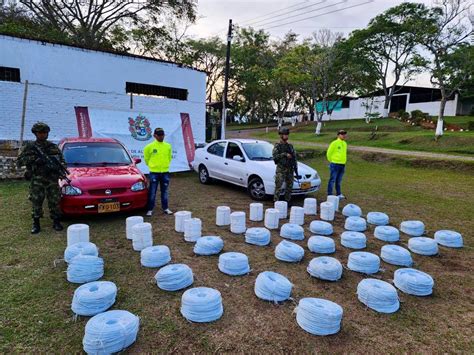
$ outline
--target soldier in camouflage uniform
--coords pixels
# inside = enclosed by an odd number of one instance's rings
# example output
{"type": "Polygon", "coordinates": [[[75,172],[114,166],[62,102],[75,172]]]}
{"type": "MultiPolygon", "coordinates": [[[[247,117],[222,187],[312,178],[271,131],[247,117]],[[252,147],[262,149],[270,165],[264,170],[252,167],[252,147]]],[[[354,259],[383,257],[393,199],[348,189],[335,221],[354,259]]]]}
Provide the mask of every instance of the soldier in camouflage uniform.
{"type": "Polygon", "coordinates": [[[289,142],[288,144],[289,128],[281,128],[279,132],[280,136],[280,142],[275,144],[273,151],[273,159],[277,167],[276,166],[275,184],[274,201],[278,201],[280,197],[283,187],[283,183],[286,183],[285,196],[286,201],[290,203],[293,184],[294,176],[295,150],[289,142]]]}
{"type": "Polygon", "coordinates": [[[50,216],[53,221],[53,227],[56,231],[60,231],[64,228],[60,223],[60,209],[59,205],[60,199],[60,190],[58,182],[61,174],[59,164],[66,168],[66,163],[62,154],[57,145],[47,140],[50,129],[48,125],[41,122],[36,122],[32,127],[31,131],[36,137],[36,141],[26,143],[23,147],[17,161],[18,167],[26,166],[25,179],[30,180],[29,197],[32,204],[32,211],[33,225],[31,233],[36,234],[40,232],[40,219],[43,215],[43,200],[47,197],[50,216]]]}

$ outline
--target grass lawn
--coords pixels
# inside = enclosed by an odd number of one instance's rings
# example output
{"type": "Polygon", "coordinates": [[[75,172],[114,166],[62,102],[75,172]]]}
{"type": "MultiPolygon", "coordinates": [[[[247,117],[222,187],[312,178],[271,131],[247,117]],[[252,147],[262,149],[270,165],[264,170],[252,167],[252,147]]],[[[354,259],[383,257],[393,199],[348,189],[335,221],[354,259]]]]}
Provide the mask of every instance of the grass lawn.
{"type": "MultiPolygon", "coordinates": [[[[252,272],[244,277],[230,277],[219,272],[217,266],[218,256],[198,257],[193,254],[193,245],[185,242],[182,236],[174,231],[174,217],[157,214],[152,217],[155,244],[165,244],[170,247],[173,263],[186,263],[192,268],[195,276],[194,286],[206,286],[218,289],[222,294],[225,314],[218,322],[207,324],[191,324],[178,313],[182,292],[167,292],[159,290],[153,277],[157,270],[141,268],[139,253],[133,251],[131,244],[125,237],[125,215],[108,215],[92,218],[84,217],[66,220],[65,225],[82,222],[90,225],[91,241],[97,244],[106,265],[103,279],[115,282],[119,288],[115,309],[125,309],[138,315],[141,321],[138,340],[130,349],[131,353],[148,352],[177,352],[181,353],[226,352],[279,353],[340,352],[457,352],[472,353],[474,349],[472,334],[473,277],[474,181],[472,172],[462,172],[455,169],[428,169],[408,167],[395,162],[381,163],[367,161],[351,154],[343,184],[344,193],[366,213],[370,211],[383,211],[389,214],[393,225],[398,226],[402,220],[417,219],[424,221],[429,237],[438,229],[455,229],[464,235],[465,248],[458,250],[441,247],[439,257],[426,257],[413,254],[415,267],[431,274],[435,281],[434,295],[427,297],[414,297],[399,292],[401,307],[397,313],[386,315],[369,310],[357,300],[356,285],[366,276],[345,269],[341,280],[333,283],[311,278],[305,270],[311,259],[319,255],[311,254],[306,247],[309,231],[305,232],[306,240],[298,243],[306,249],[302,263],[288,264],[274,259],[274,248],[282,239],[273,230],[271,246],[259,247],[245,244],[243,236],[231,234],[228,229],[215,227],[215,207],[228,204],[234,210],[248,210],[250,199],[242,189],[220,183],[207,186],[200,185],[195,174],[180,174],[172,177],[170,200],[172,210],[191,210],[194,216],[203,219],[203,235],[221,235],[225,242],[224,251],[241,251],[249,256],[252,272]],[[342,330],[337,335],[326,337],[311,336],[297,325],[293,311],[297,302],[304,297],[322,297],[340,304],[344,310],[342,330]],[[294,300],[277,305],[256,299],[253,289],[256,276],[264,270],[272,270],[287,276],[294,285],[292,296],[294,300]]],[[[0,217],[1,296],[0,301],[0,353],[76,353],[82,351],[82,339],[87,318],[73,319],[70,304],[76,285],[67,282],[64,262],[52,263],[62,257],[66,244],[66,232],[53,232],[49,220],[43,219],[43,230],[39,236],[30,236],[30,207],[27,197],[27,183],[19,181],[0,182],[0,194],[3,208],[0,217]]],[[[334,223],[336,247],[335,257],[345,265],[350,251],[340,245],[340,234],[343,230],[343,219],[339,213],[334,223]]],[[[367,233],[367,251],[379,254],[384,243],[375,239],[371,228],[367,233]]],[[[372,277],[391,282],[396,267],[382,262],[382,270],[372,277]]],[[[326,163],[320,156],[306,162],[320,171],[325,186],[328,175],[326,163]]],[[[400,245],[407,247],[407,236],[402,235],[400,245]]],[[[325,196],[320,192],[316,196],[320,202],[325,196]]],[[[307,217],[305,227],[315,218],[307,217]]],[[[263,225],[253,222],[246,226],[263,225]]]]}

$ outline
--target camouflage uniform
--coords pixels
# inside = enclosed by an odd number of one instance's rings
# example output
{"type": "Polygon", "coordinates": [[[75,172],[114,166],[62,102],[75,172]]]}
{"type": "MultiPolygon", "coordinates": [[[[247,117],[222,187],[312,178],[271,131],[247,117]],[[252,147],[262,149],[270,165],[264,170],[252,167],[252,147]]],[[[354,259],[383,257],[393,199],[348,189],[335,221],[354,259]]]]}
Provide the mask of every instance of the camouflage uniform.
{"type": "Polygon", "coordinates": [[[283,188],[283,183],[286,183],[285,195],[285,199],[288,203],[291,198],[294,176],[294,169],[292,165],[291,159],[287,158],[287,154],[291,154],[294,155],[294,149],[292,145],[288,143],[276,143],[273,150],[273,159],[277,166],[276,168],[275,183],[274,201],[278,201],[280,195],[283,188]]]}

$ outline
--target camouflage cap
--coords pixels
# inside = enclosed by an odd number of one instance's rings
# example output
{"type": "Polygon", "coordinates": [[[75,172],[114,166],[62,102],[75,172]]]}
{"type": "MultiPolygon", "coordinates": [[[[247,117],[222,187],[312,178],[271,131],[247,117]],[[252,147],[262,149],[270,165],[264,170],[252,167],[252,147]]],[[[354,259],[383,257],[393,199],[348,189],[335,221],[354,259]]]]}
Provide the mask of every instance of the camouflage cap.
{"type": "Polygon", "coordinates": [[[281,129],[280,127],[279,134],[282,135],[289,135],[290,131],[288,128],[284,127],[282,127],[281,129]]]}
{"type": "Polygon", "coordinates": [[[42,122],[36,122],[32,127],[31,129],[32,133],[46,132],[50,132],[50,128],[46,123],[42,122]]]}

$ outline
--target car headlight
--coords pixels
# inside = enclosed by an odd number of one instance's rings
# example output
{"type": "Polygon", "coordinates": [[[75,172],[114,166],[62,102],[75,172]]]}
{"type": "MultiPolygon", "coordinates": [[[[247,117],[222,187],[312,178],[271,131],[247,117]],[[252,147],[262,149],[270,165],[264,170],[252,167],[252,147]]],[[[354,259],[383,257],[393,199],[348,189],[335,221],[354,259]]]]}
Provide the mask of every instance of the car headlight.
{"type": "Polygon", "coordinates": [[[144,182],[142,181],[140,181],[135,183],[131,186],[131,190],[135,192],[137,191],[141,191],[145,189],[146,187],[144,182]]]}
{"type": "Polygon", "coordinates": [[[78,188],[71,185],[66,185],[62,187],[62,194],[65,195],[70,196],[74,196],[81,195],[82,193],[81,189],[78,188]]]}

